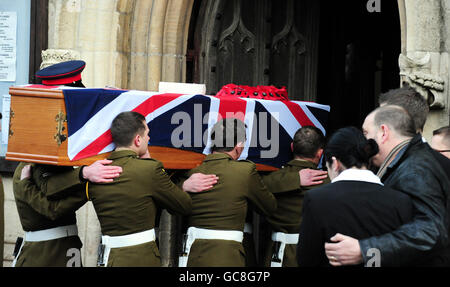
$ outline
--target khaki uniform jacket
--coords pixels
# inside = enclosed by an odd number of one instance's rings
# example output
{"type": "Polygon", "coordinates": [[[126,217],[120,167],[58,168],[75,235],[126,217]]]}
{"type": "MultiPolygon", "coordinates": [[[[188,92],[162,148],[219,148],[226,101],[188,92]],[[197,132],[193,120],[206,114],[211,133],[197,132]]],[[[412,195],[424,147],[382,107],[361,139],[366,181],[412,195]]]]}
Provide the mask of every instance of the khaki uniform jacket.
{"type": "MultiPolygon", "coordinates": [[[[299,171],[303,169],[317,169],[317,165],[311,162],[303,160],[291,160],[281,169],[264,176],[263,180],[270,192],[274,194],[277,200],[278,210],[267,218],[273,232],[280,232],[292,234],[299,233],[304,195],[307,190],[330,183],[329,177],[320,185],[309,187],[300,187],[299,171]]],[[[283,267],[298,267],[296,254],[297,245],[286,245],[283,261],[283,267]]],[[[264,262],[264,266],[269,266],[273,252],[274,242],[269,240],[264,262]]]]}
{"type": "MultiPolygon", "coordinates": [[[[256,170],[255,164],[248,161],[235,161],[225,153],[209,154],[200,166],[190,171],[188,176],[194,173],[214,174],[219,177],[218,183],[209,191],[191,194],[193,208],[192,213],[188,220],[188,226],[217,230],[228,230],[243,231],[249,203],[253,205],[256,211],[268,215],[276,210],[276,201],[273,195],[266,188],[256,170]]],[[[229,240],[196,240],[191,247],[187,267],[206,266],[230,266],[245,267],[245,253],[242,243],[229,240]]]]}
{"type": "MultiPolygon", "coordinates": [[[[112,236],[122,236],[149,230],[155,228],[155,219],[158,207],[166,209],[171,213],[176,213],[184,215],[190,214],[192,205],[189,195],[176,186],[165,172],[161,163],[153,159],[139,159],[136,153],[131,150],[114,151],[108,158],[113,161],[112,165],[123,167],[123,173],[111,183],[99,184],[89,183],[89,198],[93,202],[101,227],[102,234],[112,236]]],[[[159,251],[154,241],[140,245],[111,249],[107,266],[161,266],[159,251]]]]}
{"type": "MultiPolygon", "coordinates": [[[[79,176],[79,170],[61,167],[57,168],[32,164],[33,174],[33,178],[20,180],[21,172],[23,168],[28,163],[20,163],[15,172],[13,178],[13,191],[21,224],[24,231],[35,231],[76,224],[76,220],[75,211],[86,202],[79,176]],[[51,177],[54,182],[64,181],[66,186],[66,190],[58,190],[50,183],[46,182],[46,179],[51,177]],[[49,200],[43,187],[47,188],[52,193],[66,194],[64,198],[49,200]]],[[[17,260],[16,267],[65,267],[71,258],[68,254],[69,250],[74,248],[80,250],[82,246],[82,244],[78,236],[71,236],[69,237],[39,242],[25,242],[23,247],[17,260]]],[[[57,188],[62,187],[58,184],[57,188]]]]}

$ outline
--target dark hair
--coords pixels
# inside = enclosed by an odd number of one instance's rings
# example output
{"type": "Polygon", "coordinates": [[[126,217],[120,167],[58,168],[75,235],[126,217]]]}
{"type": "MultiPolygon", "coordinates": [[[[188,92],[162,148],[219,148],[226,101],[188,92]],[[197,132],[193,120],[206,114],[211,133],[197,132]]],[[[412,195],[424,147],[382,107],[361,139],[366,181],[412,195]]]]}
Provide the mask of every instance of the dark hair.
{"type": "Polygon", "coordinates": [[[382,104],[393,105],[401,106],[410,114],[413,119],[416,129],[423,130],[429,111],[429,106],[425,98],[421,95],[414,89],[408,85],[401,88],[391,90],[385,93],[380,95],[378,100],[380,105],[382,104]]]}
{"type": "Polygon", "coordinates": [[[376,126],[380,126],[384,124],[389,126],[390,128],[394,130],[400,135],[407,137],[412,137],[416,135],[416,128],[413,120],[409,113],[405,109],[400,106],[394,105],[387,105],[376,109],[374,117],[374,123],[376,126]]]}
{"type": "Polygon", "coordinates": [[[446,126],[442,127],[433,131],[433,136],[437,135],[441,135],[442,136],[444,145],[450,147],[450,126],[446,126]]]}
{"type": "Polygon", "coordinates": [[[246,142],[246,126],[241,120],[233,118],[226,118],[220,120],[213,126],[211,134],[211,140],[212,144],[211,149],[212,152],[228,152],[234,149],[235,146],[240,142],[246,142]]]}
{"type": "Polygon", "coordinates": [[[114,144],[118,147],[127,147],[131,145],[134,138],[137,134],[141,134],[145,132],[145,126],[144,122],[146,121],[144,116],[136,112],[129,111],[127,112],[123,112],[116,116],[111,125],[111,133],[113,140],[114,144]]]}
{"type": "Polygon", "coordinates": [[[320,129],[316,127],[312,126],[304,126],[297,131],[294,136],[293,141],[293,150],[294,156],[309,158],[314,158],[318,150],[323,148],[325,144],[325,137],[320,129]]]}
{"type": "Polygon", "coordinates": [[[331,165],[332,161],[332,157],[334,157],[340,161],[347,168],[355,167],[359,168],[363,167],[368,167],[370,158],[378,153],[378,144],[372,139],[367,140],[361,131],[354,127],[347,127],[337,130],[331,137],[325,147],[324,154],[324,158],[327,163],[331,165]]]}

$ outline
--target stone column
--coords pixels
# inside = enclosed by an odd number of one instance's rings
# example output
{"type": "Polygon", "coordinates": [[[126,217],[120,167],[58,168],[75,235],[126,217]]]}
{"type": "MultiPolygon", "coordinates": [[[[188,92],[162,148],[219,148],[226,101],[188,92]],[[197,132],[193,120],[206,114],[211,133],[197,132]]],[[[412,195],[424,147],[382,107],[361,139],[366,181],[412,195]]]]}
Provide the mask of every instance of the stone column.
{"type": "Polygon", "coordinates": [[[448,67],[450,45],[448,40],[450,35],[447,29],[447,23],[450,23],[450,0],[399,0],[399,5],[402,33],[402,53],[399,58],[400,72],[402,82],[406,82],[415,88],[427,99],[430,106],[430,112],[424,130],[424,136],[430,142],[433,130],[442,126],[449,124],[449,100],[448,83],[450,78],[448,67]]]}
{"type": "Polygon", "coordinates": [[[127,22],[128,16],[132,8],[133,1],[115,0],[101,0],[97,1],[85,0],[49,0],[49,32],[48,45],[50,49],[65,49],[78,51],[81,59],[87,63],[83,75],[83,83],[88,87],[96,87],[115,86],[121,88],[126,88],[122,80],[124,73],[123,68],[127,69],[127,56],[126,46],[118,42],[127,37],[127,22]]]}

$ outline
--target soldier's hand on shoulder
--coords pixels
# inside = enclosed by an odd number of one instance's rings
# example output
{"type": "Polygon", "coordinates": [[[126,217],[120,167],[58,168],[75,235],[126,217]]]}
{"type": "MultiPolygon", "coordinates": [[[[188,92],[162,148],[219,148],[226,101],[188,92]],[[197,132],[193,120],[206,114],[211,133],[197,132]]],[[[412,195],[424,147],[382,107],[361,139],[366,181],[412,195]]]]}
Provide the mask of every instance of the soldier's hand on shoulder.
{"type": "Polygon", "coordinates": [[[20,180],[26,179],[31,177],[31,165],[29,164],[25,166],[24,166],[21,172],[21,175],[20,180]]]}
{"type": "Polygon", "coordinates": [[[120,177],[119,176],[122,171],[122,168],[119,166],[107,166],[113,162],[110,160],[98,160],[92,164],[83,168],[82,172],[83,178],[95,183],[103,183],[112,182],[114,178],[120,177]]]}
{"type": "Polygon", "coordinates": [[[208,190],[212,188],[218,181],[219,178],[215,175],[211,174],[210,175],[206,175],[201,173],[193,173],[183,184],[183,190],[186,192],[196,193],[208,190]]]}
{"type": "Polygon", "coordinates": [[[299,171],[300,181],[300,186],[312,186],[322,184],[324,179],[326,179],[328,175],[327,171],[316,170],[312,169],[303,169],[299,171]]]}

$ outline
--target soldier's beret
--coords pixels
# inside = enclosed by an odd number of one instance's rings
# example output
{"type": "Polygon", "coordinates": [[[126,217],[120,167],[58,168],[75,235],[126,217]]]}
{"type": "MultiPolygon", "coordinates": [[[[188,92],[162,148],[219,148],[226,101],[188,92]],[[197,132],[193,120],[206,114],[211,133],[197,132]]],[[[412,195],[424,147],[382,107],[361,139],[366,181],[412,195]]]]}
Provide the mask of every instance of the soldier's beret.
{"type": "Polygon", "coordinates": [[[62,85],[72,83],[81,80],[81,73],[87,64],[83,61],[79,60],[75,60],[71,61],[63,62],[49,66],[40,70],[36,73],[36,77],[42,80],[42,84],[47,85],[62,85]]]}

